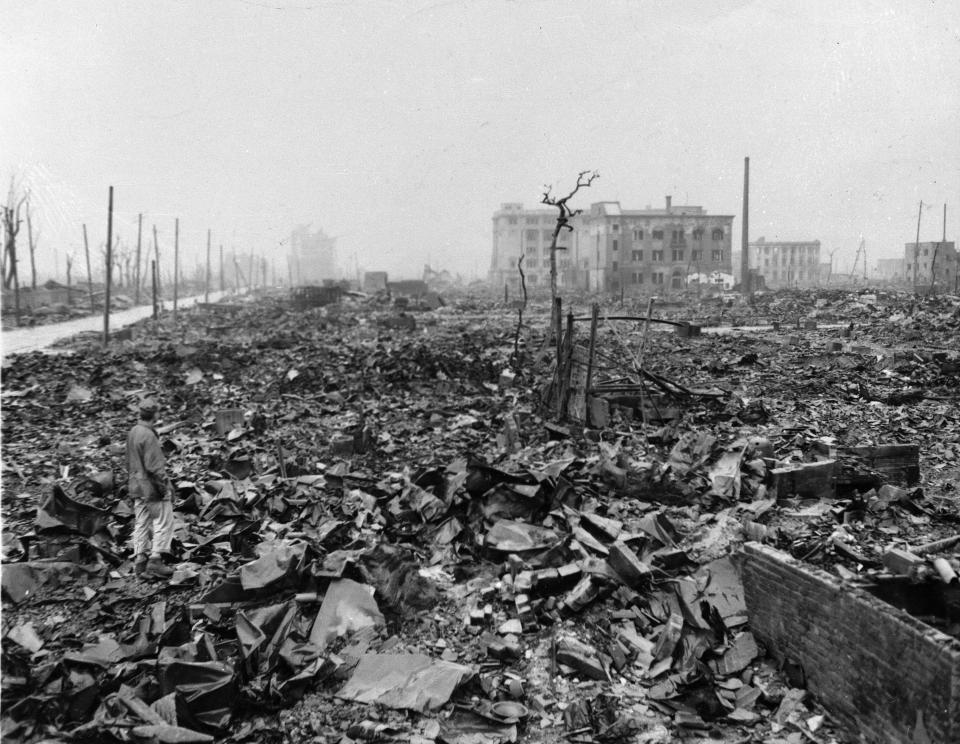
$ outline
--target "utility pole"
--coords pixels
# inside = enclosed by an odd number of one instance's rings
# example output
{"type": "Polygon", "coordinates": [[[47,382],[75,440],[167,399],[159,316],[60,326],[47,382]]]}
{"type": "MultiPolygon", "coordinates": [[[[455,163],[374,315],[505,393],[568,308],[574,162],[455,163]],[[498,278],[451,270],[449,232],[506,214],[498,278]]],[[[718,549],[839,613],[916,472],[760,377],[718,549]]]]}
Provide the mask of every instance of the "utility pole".
{"type": "Polygon", "coordinates": [[[209,303],[210,273],[210,263],[211,241],[211,231],[208,227],[206,262],[205,296],[205,303],[209,303]]]}
{"type": "Polygon", "coordinates": [[[745,298],[749,299],[751,295],[751,279],[749,271],[749,157],[745,157],[744,162],[743,212],[742,225],[741,279],[741,290],[745,298]]]}
{"type": "Polygon", "coordinates": [[[179,218],[176,218],[175,220],[174,271],[173,306],[173,322],[176,326],[177,318],[178,301],[179,275],[179,218]]]}
{"type": "Polygon", "coordinates": [[[104,348],[107,348],[109,341],[109,323],[110,303],[112,272],[112,228],[113,206],[113,186],[109,186],[108,209],[108,218],[106,248],[106,269],[103,337],[102,341],[104,348]]]}
{"type": "Polygon", "coordinates": [[[916,238],[915,247],[914,245],[913,277],[914,291],[917,291],[918,272],[919,254],[919,240],[921,219],[923,206],[923,203],[921,199],[918,211],[918,216],[916,238]]]}
{"type": "Polygon", "coordinates": [[[135,297],[134,301],[136,305],[139,305],[141,284],[141,249],[142,227],[142,212],[138,216],[138,231],[135,269],[136,273],[135,282],[135,297]]]}
{"type": "Polygon", "coordinates": [[[158,305],[157,298],[158,286],[157,265],[154,259],[151,263],[152,300],[153,319],[155,322],[158,318],[158,305]]]}
{"type": "Polygon", "coordinates": [[[91,314],[95,313],[95,308],[92,284],[92,276],[89,247],[86,226],[84,222],[83,227],[83,233],[85,254],[88,279],[88,291],[90,299],[91,309],[91,314]]]}
{"type": "Polygon", "coordinates": [[[219,266],[220,288],[221,293],[225,291],[224,276],[224,267],[223,246],[224,245],[220,244],[219,249],[219,266]]]}

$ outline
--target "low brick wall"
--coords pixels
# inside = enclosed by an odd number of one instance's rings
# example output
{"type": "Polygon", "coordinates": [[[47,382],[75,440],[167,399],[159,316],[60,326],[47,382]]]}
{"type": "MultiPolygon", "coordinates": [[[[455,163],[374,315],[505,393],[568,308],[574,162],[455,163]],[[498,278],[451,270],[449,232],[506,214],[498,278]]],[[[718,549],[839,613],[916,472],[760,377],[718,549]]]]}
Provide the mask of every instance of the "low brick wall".
{"type": "Polygon", "coordinates": [[[861,736],[863,742],[903,743],[928,740],[915,736],[920,719],[931,742],[960,742],[960,642],[860,589],[841,584],[839,579],[826,572],[806,566],[785,553],[756,543],[748,543],[742,552],[740,565],[751,630],[774,657],[799,663],[805,673],[808,688],[837,720],[861,736]]]}

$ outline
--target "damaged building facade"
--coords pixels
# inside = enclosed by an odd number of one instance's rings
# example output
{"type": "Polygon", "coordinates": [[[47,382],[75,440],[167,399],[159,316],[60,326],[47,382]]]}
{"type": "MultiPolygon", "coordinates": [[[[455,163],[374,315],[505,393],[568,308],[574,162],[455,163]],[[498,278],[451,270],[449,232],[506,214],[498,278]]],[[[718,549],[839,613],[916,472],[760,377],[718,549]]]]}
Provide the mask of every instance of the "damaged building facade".
{"type": "Polygon", "coordinates": [[[798,241],[768,242],[761,237],[749,244],[748,261],[751,274],[763,276],[766,288],[774,289],[792,287],[814,287],[820,284],[821,245],[819,241],[798,241]]]}
{"type": "Polygon", "coordinates": [[[930,242],[910,243],[905,244],[903,264],[905,273],[903,279],[905,283],[933,287],[942,291],[955,291],[960,284],[958,280],[958,256],[954,241],[934,241],[930,242]]]}
{"type": "MultiPolygon", "coordinates": [[[[663,208],[623,209],[618,201],[595,202],[571,220],[572,231],[562,230],[557,245],[565,249],[557,253],[558,285],[588,291],[622,291],[627,295],[654,295],[704,284],[728,287],[733,284],[731,246],[733,215],[710,215],[702,206],[674,205],[668,195],[663,208]]],[[[524,273],[529,288],[549,285],[550,258],[549,248],[557,214],[555,209],[524,210],[522,203],[507,203],[493,215],[493,250],[489,279],[494,286],[519,287],[518,257],[524,255],[524,273]]]]}

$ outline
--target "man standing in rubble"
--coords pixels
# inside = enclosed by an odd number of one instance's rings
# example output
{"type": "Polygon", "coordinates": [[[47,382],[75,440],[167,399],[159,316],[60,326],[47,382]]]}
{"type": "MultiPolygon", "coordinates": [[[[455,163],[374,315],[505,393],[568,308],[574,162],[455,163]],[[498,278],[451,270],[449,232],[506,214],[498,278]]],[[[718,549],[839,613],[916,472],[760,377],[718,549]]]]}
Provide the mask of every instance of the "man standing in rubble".
{"type": "Polygon", "coordinates": [[[129,432],[126,445],[129,493],[134,501],[135,521],[133,544],[135,574],[148,578],[169,578],[174,572],[163,563],[162,554],[170,552],[174,523],[172,499],[173,486],[166,474],[166,464],[157,433],[153,427],[158,407],[153,400],[145,399],[139,404],[139,421],[129,432]]]}

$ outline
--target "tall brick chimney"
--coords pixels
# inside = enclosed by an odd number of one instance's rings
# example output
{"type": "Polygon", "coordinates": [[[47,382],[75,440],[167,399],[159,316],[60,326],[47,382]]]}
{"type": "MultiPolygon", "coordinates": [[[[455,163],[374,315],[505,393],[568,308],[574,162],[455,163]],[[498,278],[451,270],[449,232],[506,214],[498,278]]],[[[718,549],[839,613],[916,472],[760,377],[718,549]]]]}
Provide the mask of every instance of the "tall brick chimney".
{"type": "Polygon", "coordinates": [[[666,210],[669,211],[671,210],[672,196],[668,194],[665,198],[666,204],[666,210]]]}

